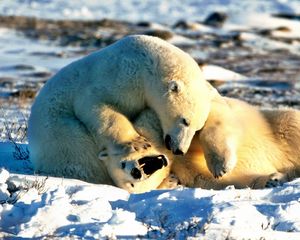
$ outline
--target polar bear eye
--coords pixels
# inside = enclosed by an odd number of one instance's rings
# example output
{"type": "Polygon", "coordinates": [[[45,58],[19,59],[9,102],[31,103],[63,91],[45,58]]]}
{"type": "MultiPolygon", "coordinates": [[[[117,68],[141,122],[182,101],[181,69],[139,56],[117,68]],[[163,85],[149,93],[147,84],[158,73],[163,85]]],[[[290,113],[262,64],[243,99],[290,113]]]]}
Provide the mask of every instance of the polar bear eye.
{"type": "Polygon", "coordinates": [[[177,93],[180,92],[181,89],[179,85],[176,81],[171,81],[169,84],[169,91],[177,93]]]}
{"type": "Polygon", "coordinates": [[[121,168],[124,169],[125,169],[126,165],[126,163],[124,162],[121,163],[121,168]]]}
{"type": "Polygon", "coordinates": [[[173,92],[179,92],[178,85],[174,85],[169,89],[173,92]]]}
{"type": "Polygon", "coordinates": [[[190,127],[190,121],[185,118],[182,118],[181,120],[183,124],[184,125],[188,127],[189,125],[190,127]]]}

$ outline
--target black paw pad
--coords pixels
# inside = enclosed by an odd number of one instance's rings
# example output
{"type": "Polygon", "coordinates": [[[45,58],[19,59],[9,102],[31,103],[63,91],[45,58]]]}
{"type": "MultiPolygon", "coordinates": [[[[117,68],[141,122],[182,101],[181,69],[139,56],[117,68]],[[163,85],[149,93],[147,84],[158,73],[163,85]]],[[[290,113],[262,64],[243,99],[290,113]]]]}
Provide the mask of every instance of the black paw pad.
{"type": "Polygon", "coordinates": [[[267,181],[265,187],[268,188],[272,188],[282,186],[283,184],[279,179],[275,178],[273,179],[269,179],[271,180],[267,181]]]}

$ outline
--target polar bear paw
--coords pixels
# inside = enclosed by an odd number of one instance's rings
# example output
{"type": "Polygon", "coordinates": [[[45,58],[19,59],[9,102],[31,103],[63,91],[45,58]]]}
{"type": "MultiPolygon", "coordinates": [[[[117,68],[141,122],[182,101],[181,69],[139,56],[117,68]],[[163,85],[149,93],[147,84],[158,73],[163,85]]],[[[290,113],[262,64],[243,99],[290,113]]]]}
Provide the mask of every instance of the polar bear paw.
{"type": "Polygon", "coordinates": [[[126,143],[126,148],[129,149],[129,152],[133,152],[142,150],[146,150],[152,146],[150,142],[145,138],[141,136],[139,136],[137,137],[130,142],[126,143]]]}
{"type": "Polygon", "coordinates": [[[180,186],[181,186],[181,184],[179,178],[175,175],[173,174],[171,174],[167,176],[162,182],[158,188],[159,189],[174,189],[180,186]]]}
{"type": "Polygon", "coordinates": [[[236,163],[236,158],[235,154],[229,157],[224,157],[217,154],[215,154],[211,153],[208,158],[207,160],[208,168],[215,178],[219,178],[228,173],[235,167],[236,163]]]}
{"type": "Polygon", "coordinates": [[[215,178],[219,178],[226,174],[228,171],[228,170],[224,163],[220,163],[216,164],[213,168],[212,173],[215,178]]]}
{"type": "Polygon", "coordinates": [[[284,173],[275,172],[277,173],[274,173],[270,175],[268,180],[266,182],[265,187],[267,188],[271,188],[280,186],[284,185],[282,184],[288,181],[288,179],[287,174],[282,174],[284,173]]]}

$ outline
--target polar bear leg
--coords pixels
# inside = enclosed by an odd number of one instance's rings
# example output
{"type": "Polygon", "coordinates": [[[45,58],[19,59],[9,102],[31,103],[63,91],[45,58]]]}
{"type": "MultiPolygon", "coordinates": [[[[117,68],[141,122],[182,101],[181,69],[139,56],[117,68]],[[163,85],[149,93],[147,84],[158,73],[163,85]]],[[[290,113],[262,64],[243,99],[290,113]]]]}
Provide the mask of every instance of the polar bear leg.
{"type": "Polygon", "coordinates": [[[163,130],[162,130],[160,121],[158,117],[154,111],[150,109],[145,109],[144,111],[140,113],[138,117],[134,120],[134,124],[133,122],[135,128],[139,133],[140,134],[145,137],[153,144],[158,148],[161,150],[163,149],[166,151],[164,144],[163,134],[163,130]]]}
{"type": "MultiPolygon", "coordinates": [[[[117,186],[121,187],[131,192],[136,192],[155,189],[168,174],[170,166],[168,158],[154,146],[157,142],[148,134],[154,132],[156,138],[162,138],[161,130],[159,121],[157,122],[156,116],[154,112],[150,110],[151,114],[146,110],[139,115],[132,124],[126,117],[111,110],[106,109],[101,113],[109,118],[113,118],[114,122],[109,129],[104,129],[108,136],[115,138],[113,146],[105,148],[99,152],[98,156],[105,164],[111,176],[114,180],[117,186]],[[156,132],[155,128],[160,129],[160,131],[156,132]],[[151,124],[155,125],[153,131],[151,124]],[[151,144],[147,139],[151,140],[151,144]],[[131,136],[137,136],[134,138],[131,136]]],[[[104,125],[108,126],[109,119],[104,119],[104,125]]]]}
{"type": "Polygon", "coordinates": [[[88,130],[93,136],[95,140],[98,147],[98,153],[104,149],[106,150],[108,155],[113,158],[115,155],[119,156],[126,155],[130,153],[151,147],[151,144],[143,137],[137,133],[129,119],[124,115],[115,109],[111,106],[106,104],[102,104],[97,106],[93,106],[89,109],[84,108],[83,106],[79,109],[82,111],[75,114],[80,117],[80,121],[82,121],[88,130]]]}
{"type": "Polygon", "coordinates": [[[235,166],[237,161],[237,157],[236,153],[237,149],[235,145],[234,136],[227,135],[216,127],[210,128],[203,129],[199,135],[200,141],[205,157],[208,168],[215,178],[221,177],[225,174],[230,172],[235,166]]]}
{"type": "Polygon", "coordinates": [[[70,177],[97,183],[104,182],[108,184],[113,184],[107,173],[105,166],[97,157],[98,153],[98,149],[92,137],[83,124],[74,117],[63,117],[58,119],[52,119],[47,126],[43,124],[39,124],[39,129],[32,127],[30,133],[30,145],[31,159],[37,172],[58,176],[70,177]]]}
{"type": "Polygon", "coordinates": [[[223,97],[219,96],[213,100],[210,113],[206,122],[203,128],[199,133],[199,141],[204,153],[208,168],[215,178],[218,178],[231,171],[235,167],[237,160],[237,150],[239,138],[241,134],[242,128],[239,124],[238,118],[237,118],[229,105],[223,97]]]}

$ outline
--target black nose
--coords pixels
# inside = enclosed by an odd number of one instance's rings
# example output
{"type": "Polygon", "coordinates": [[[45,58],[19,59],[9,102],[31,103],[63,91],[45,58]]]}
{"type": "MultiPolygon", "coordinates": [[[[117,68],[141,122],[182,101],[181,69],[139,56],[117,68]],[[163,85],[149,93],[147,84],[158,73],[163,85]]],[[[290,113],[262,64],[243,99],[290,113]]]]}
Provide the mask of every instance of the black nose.
{"type": "Polygon", "coordinates": [[[136,168],[134,168],[131,170],[131,174],[134,179],[140,179],[142,176],[140,170],[136,168]]]}
{"type": "Polygon", "coordinates": [[[167,134],[165,138],[165,145],[168,150],[171,150],[171,139],[170,135],[167,134]]]}
{"type": "Polygon", "coordinates": [[[183,151],[179,150],[181,149],[175,149],[177,150],[173,151],[173,154],[176,155],[183,155],[184,154],[183,151]]]}

